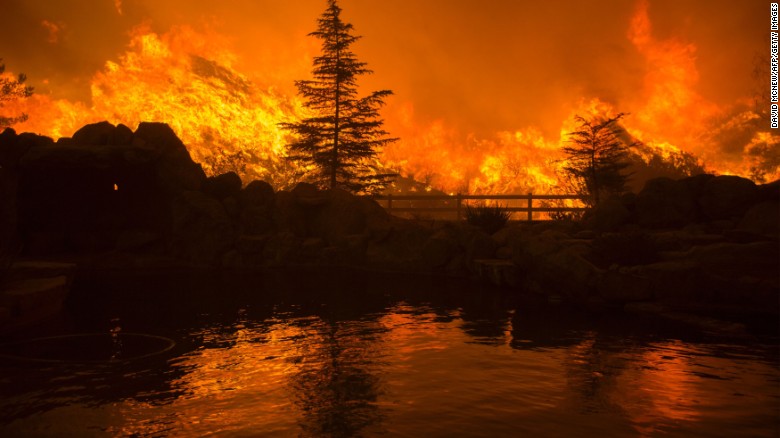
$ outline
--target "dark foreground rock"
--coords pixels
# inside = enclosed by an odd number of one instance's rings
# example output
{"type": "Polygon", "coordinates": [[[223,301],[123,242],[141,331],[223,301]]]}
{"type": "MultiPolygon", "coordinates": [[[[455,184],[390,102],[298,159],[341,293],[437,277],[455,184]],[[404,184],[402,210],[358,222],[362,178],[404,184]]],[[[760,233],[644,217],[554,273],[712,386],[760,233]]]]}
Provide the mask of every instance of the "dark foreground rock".
{"type": "Polygon", "coordinates": [[[583,222],[572,227],[559,224],[520,226],[518,231],[502,233],[517,268],[523,271],[524,288],[574,301],[603,303],[612,306],[623,306],[630,303],[651,302],[697,311],[780,313],[780,183],[757,186],[752,181],[733,176],[699,175],[675,181],[667,178],[652,179],[638,195],[611,199],[592,211],[583,222]]]}
{"type": "Polygon", "coordinates": [[[140,268],[185,263],[211,267],[249,269],[286,266],[345,267],[478,277],[518,291],[548,295],[550,299],[611,306],[651,302],[691,308],[736,308],[777,313],[780,294],[780,183],[760,185],[739,177],[703,175],[677,180],[662,178],[649,181],[639,193],[606,200],[580,223],[516,224],[490,235],[465,223],[411,221],[391,216],[373,200],[337,189],[324,191],[303,182],[288,191],[276,191],[266,182],[254,181],[245,186],[235,172],[208,178],[167,124],[142,123],[136,131],[102,122],[82,128],[72,137],[57,140],[6,130],[0,136],[0,246],[2,253],[27,257],[92,257],[93,261],[140,268]]]}

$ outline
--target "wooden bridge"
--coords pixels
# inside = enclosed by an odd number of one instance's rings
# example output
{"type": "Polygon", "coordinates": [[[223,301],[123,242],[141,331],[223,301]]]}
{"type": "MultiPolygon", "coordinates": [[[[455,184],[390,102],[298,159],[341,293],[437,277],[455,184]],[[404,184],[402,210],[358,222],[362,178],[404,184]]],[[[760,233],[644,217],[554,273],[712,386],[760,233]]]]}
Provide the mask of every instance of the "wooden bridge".
{"type": "Polygon", "coordinates": [[[378,195],[373,197],[384,206],[390,214],[399,213],[415,213],[420,212],[443,213],[454,212],[456,220],[461,220],[465,209],[471,200],[485,201],[494,200],[497,204],[501,201],[506,201],[505,210],[511,213],[525,213],[526,220],[534,221],[534,213],[552,213],[579,212],[584,211],[585,207],[551,206],[540,203],[535,206],[534,201],[567,200],[582,200],[583,196],[570,194],[558,195],[536,195],[529,193],[525,195],[465,195],[461,194],[451,195],[378,195]],[[524,201],[525,206],[511,206],[512,201],[524,201]],[[440,206],[430,206],[436,203],[440,206]]]}

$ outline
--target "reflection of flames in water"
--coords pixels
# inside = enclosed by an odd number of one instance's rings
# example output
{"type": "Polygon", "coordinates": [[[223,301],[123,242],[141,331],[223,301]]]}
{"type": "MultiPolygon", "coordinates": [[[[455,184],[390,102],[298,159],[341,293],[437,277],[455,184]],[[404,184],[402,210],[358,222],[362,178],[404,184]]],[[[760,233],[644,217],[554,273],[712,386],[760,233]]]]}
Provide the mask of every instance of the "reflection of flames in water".
{"type": "MultiPolygon", "coordinates": [[[[560,145],[567,140],[566,133],[575,129],[574,116],[608,117],[620,111],[633,112],[623,122],[629,136],[645,143],[634,151],[635,162],[674,170],[678,176],[700,167],[694,155],[703,159],[711,171],[748,176],[760,181],[780,178],[780,137],[759,129],[760,117],[744,104],[722,109],[695,92],[698,75],[695,63],[695,46],[672,39],[660,41],[653,36],[646,2],[640,1],[627,36],[647,64],[644,89],[637,93],[642,102],[622,109],[594,98],[580,99],[562,125],[558,138],[547,138],[535,127],[498,133],[487,139],[460,131],[442,120],[425,125],[415,121],[413,104],[396,102],[388,115],[388,126],[402,140],[389,146],[380,156],[383,165],[446,192],[493,193],[546,193],[563,190],[560,178],[561,158],[560,145]]],[[[30,113],[30,121],[16,126],[17,130],[38,132],[55,137],[70,135],[85,123],[107,120],[133,127],[142,120],[168,122],[209,174],[238,169],[244,179],[264,178],[279,188],[290,186],[297,169],[284,159],[286,138],[278,123],[300,117],[306,113],[299,100],[279,94],[273,88],[261,89],[231,68],[237,57],[225,49],[218,36],[195,32],[189,27],[178,27],[161,36],[141,27],[134,33],[128,51],[116,62],[110,62],[92,79],[92,106],[37,95],[5,111],[30,113]]]]}

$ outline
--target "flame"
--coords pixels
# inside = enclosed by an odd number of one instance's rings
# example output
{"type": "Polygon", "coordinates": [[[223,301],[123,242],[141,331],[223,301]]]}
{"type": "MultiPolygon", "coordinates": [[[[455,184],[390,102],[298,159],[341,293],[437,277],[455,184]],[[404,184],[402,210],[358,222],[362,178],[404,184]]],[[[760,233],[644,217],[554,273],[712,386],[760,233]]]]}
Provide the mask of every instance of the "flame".
{"type": "Polygon", "coordinates": [[[127,51],[116,61],[108,61],[103,69],[93,77],[91,85],[92,105],[52,99],[45,95],[36,95],[16,107],[34,116],[18,128],[55,137],[69,136],[84,124],[105,120],[134,127],[142,121],[154,120],[168,123],[187,146],[194,159],[203,164],[208,174],[222,173],[228,170],[238,170],[243,179],[265,179],[280,188],[291,186],[296,168],[285,159],[287,134],[279,128],[278,123],[292,120],[306,114],[299,100],[279,94],[272,86],[263,90],[232,68],[236,56],[225,48],[226,42],[209,32],[197,32],[188,26],[181,26],[161,35],[141,26],[134,31],[127,51]]]}
{"type": "Polygon", "coordinates": [[[656,154],[670,161],[678,159],[684,151],[695,155],[707,164],[708,170],[723,174],[733,174],[751,178],[760,182],[780,179],[780,136],[769,133],[768,124],[760,125],[760,117],[743,102],[721,107],[706,99],[696,92],[699,75],[696,63],[696,46],[674,38],[660,40],[654,37],[649,16],[649,4],[647,0],[639,0],[627,36],[639,53],[645,58],[647,72],[644,79],[644,88],[640,94],[644,102],[624,124],[632,136],[642,141],[656,154]]]}
{"type": "MultiPolygon", "coordinates": [[[[646,62],[642,89],[620,102],[607,102],[593,96],[574,96],[558,133],[545,133],[531,125],[480,136],[445,119],[423,120],[415,115],[413,102],[394,100],[386,109],[388,131],[401,139],[380,153],[380,164],[447,193],[549,193],[563,190],[561,146],[577,127],[574,115],[603,119],[621,111],[631,114],[622,120],[629,141],[640,140],[645,146],[633,152],[647,164],[660,160],[667,166],[684,167],[692,162],[707,164],[707,171],[741,175],[762,181],[780,178],[780,137],[759,126],[760,117],[741,101],[729,106],[719,106],[698,94],[697,46],[677,38],[659,39],[653,33],[648,1],[639,0],[625,36],[646,62]]],[[[134,127],[141,121],[160,121],[168,123],[210,175],[237,169],[243,180],[264,179],[278,188],[289,187],[303,170],[286,160],[287,133],[279,129],[279,122],[291,121],[308,115],[300,100],[260,81],[235,70],[241,60],[230,48],[230,42],[209,29],[199,31],[187,26],[177,26],[162,34],[141,25],[132,32],[126,52],[92,77],[90,104],[38,95],[3,107],[3,114],[29,113],[30,119],[14,128],[56,137],[69,136],[84,124],[105,120],[134,127]]],[[[293,72],[281,68],[280,77],[289,76],[289,83],[299,76],[297,63],[293,72]]],[[[121,1],[114,2],[121,14],[121,1]]]]}
{"type": "MultiPolygon", "coordinates": [[[[758,115],[738,103],[731,107],[719,107],[696,92],[699,75],[696,65],[696,45],[673,38],[661,41],[653,36],[648,2],[643,0],[638,2],[627,33],[628,39],[647,63],[643,89],[639,91],[640,100],[625,110],[631,113],[621,123],[627,134],[626,145],[638,140],[643,146],[631,149],[634,155],[650,166],[660,160],[667,167],[678,169],[680,173],[703,168],[716,173],[741,175],[760,181],[780,179],[780,137],[754,126],[758,115]],[[724,150],[724,138],[737,132],[750,135],[730,153],[724,150]]],[[[569,115],[562,123],[559,138],[546,138],[534,127],[496,133],[492,138],[477,138],[471,133],[461,133],[440,119],[425,126],[415,126],[411,104],[407,104],[396,116],[399,125],[396,130],[402,140],[384,154],[385,162],[401,170],[402,174],[433,185],[447,192],[496,193],[546,193],[560,191],[565,184],[561,177],[563,163],[560,148],[568,139],[568,133],[577,130],[575,115],[596,119],[614,117],[619,111],[611,104],[594,97],[581,97],[571,107],[569,115]]]]}

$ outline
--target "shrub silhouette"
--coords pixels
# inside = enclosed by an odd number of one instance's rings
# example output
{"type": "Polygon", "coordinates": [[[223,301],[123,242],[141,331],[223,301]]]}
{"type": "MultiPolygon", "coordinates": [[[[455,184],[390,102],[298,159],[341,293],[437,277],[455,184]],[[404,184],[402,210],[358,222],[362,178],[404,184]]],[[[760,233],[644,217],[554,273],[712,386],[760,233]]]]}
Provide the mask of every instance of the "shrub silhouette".
{"type": "Polygon", "coordinates": [[[507,224],[511,214],[506,208],[499,205],[491,206],[482,205],[474,207],[467,206],[465,211],[467,223],[478,227],[487,233],[491,235],[503,228],[507,224]]]}

